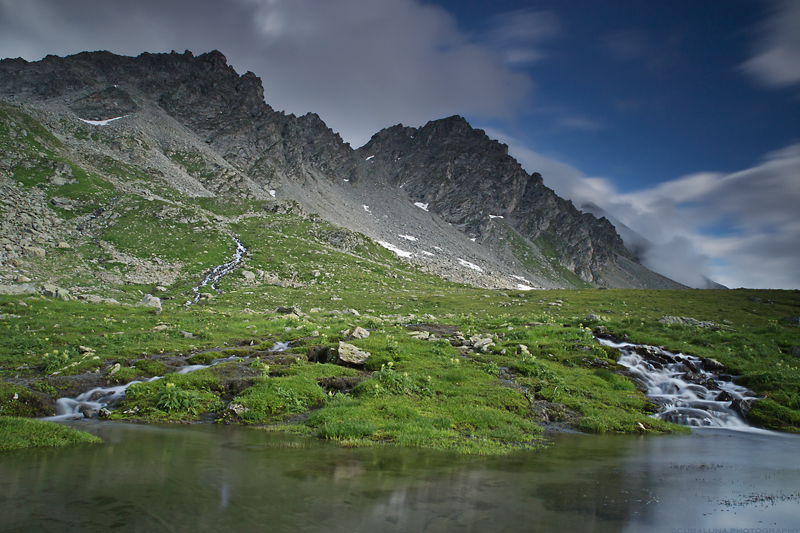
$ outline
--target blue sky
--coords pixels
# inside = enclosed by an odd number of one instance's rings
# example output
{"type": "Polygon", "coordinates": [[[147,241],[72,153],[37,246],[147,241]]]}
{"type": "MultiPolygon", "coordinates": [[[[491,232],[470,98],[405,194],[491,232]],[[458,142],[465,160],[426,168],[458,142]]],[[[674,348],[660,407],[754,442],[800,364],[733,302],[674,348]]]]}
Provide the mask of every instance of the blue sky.
{"type": "Polygon", "coordinates": [[[644,265],[690,285],[702,285],[704,275],[731,287],[800,288],[800,4],[797,0],[649,1],[591,0],[489,1],[467,0],[157,0],[0,0],[0,56],[37,60],[48,54],[64,55],[101,48],[123,54],[193,50],[196,54],[219,48],[240,74],[250,69],[263,79],[266,100],[273,108],[299,114],[314,111],[353,146],[360,146],[377,130],[399,123],[419,127],[429,120],[459,114],[504,143],[529,172],[541,172],[547,185],[579,206],[592,202],[651,242],[644,265]]]}

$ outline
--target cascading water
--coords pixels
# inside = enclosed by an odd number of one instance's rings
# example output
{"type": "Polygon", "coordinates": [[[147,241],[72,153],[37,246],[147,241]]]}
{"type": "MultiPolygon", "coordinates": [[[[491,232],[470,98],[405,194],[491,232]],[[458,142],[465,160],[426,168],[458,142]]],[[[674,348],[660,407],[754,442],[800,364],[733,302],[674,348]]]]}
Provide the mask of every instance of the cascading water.
{"type": "MultiPolygon", "coordinates": [[[[110,387],[99,387],[85,392],[74,398],[61,398],[56,401],[56,415],[44,419],[54,421],[90,418],[103,409],[113,408],[125,398],[127,388],[138,383],[154,381],[164,376],[158,376],[149,379],[138,381],[133,381],[127,384],[110,387]]],[[[214,360],[208,365],[188,365],[179,368],[176,373],[185,374],[226,362],[249,358],[235,357],[229,357],[214,360]]],[[[289,342],[276,342],[270,350],[272,352],[283,352],[289,347],[289,342]]]]}
{"type": "Polygon", "coordinates": [[[646,386],[648,397],[661,405],[662,409],[655,417],[667,421],[688,426],[739,429],[749,428],[742,415],[757,397],[755,393],[744,387],[734,384],[730,376],[715,374],[709,370],[721,370],[721,365],[713,360],[669,352],[658,347],[619,342],[606,338],[595,337],[600,344],[619,349],[621,356],[618,363],[628,368],[632,376],[646,386]]]}
{"type": "Polygon", "coordinates": [[[242,261],[244,256],[248,251],[237,237],[233,236],[236,246],[233,258],[229,261],[215,267],[206,274],[200,284],[192,288],[194,295],[192,299],[187,301],[185,305],[191,305],[198,302],[200,298],[200,288],[210,284],[211,288],[215,290],[218,294],[222,292],[215,286],[220,278],[234,270],[242,261]]]}

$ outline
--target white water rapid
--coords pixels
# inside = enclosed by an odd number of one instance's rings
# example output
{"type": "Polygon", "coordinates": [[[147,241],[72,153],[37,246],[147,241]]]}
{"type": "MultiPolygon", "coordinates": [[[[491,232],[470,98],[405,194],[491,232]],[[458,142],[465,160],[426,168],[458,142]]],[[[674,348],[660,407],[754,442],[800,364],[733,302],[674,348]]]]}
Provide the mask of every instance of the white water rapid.
{"type": "MultiPolygon", "coordinates": [[[[43,418],[50,421],[69,420],[84,418],[91,418],[99,413],[103,409],[113,408],[125,397],[127,388],[137,383],[155,381],[164,376],[157,376],[146,380],[133,381],[127,384],[108,387],[98,387],[83,393],[74,398],[59,398],[56,402],[56,415],[43,418]]],[[[184,374],[211,367],[221,363],[250,358],[234,357],[214,359],[209,365],[188,365],[179,368],[175,373],[184,374]]],[[[283,352],[289,347],[289,342],[276,342],[269,352],[283,352]]]]}
{"type": "Polygon", "coordinates": [[[233,236],[236,246],[233,258],[229,261],[215,267],[206,274],[200,284],[192,288],[194,295],[192,299],[186,302],[187,306],[198,302],[200,298],[200,288],[210,284],[211,288],[215,290],[218,294],[222,292],[215,286],[220,278],[234,270],[241,262],[247,250],[242,243],[237,237],[233,236]]]}
{"type": "Polygon", "coordinates": [[[654,416],[660,419],[683,425],[735,429],[750,429],[742,416],[757,397],[753,391],[733,383],[731,376],[710,372],[723,368],[715,361],[682,354],[674,354],[658,347],[614,342],[608,339],[596,338],[597,342],[620,350],[621,356],[618,363],[628,368],[632,376],[647,386],[647,396],[662,406],[662,410],[654,416]]]}

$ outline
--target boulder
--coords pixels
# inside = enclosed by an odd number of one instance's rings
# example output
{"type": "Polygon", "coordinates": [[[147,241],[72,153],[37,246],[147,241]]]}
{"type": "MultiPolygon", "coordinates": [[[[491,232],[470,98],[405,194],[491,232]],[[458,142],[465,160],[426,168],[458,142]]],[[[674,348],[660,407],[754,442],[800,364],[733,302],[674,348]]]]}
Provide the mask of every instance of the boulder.
{"type": "Polygon", "coordinates": [[[241,274],[242,274],[242,276],[246,281],[251,282],[255,281],[256,277],[255,273],[251,271],[245,270],[243,270],[241,274]]]}
{"type": "Polygon", "coordinates": [[[361,366],[365,364],[371,354],[368,352],[362,350],[351,344],[345,343],[340,341],[338,349],[339,361],[340,363],[344,363],[361,366]]]}
{"type": "Polygon", "coordinates": [[[145,294],[140,302],[140,305],[148,307],[152,307],[156,308],[160,310],[162,306],[160,298],[154,296],[150,294],[145,294]]]}
{"type": "Polygon", "coordinates": [[[64,300],[70,300],[71,298],[68,289],[61,288],[49,283],[44,283],[41,288],[41,292],[44,296],[54,298],[58,298],[64,300]]]}
{"type": "Polygon", "coordinates": [[[46,257],[46,252],[44,248],[32,246],[25,246],[22,250],[23,256],[30,257],[46,257]]]}
{"type": "Polygon", "coordinates": [[[700,358],[703,364],[703,368],[707,371],[712,372],[720,372],[726,369],[725,368],[724,365],[715,359],[711,358],[700,358]]]}
{"type": "Polygon", "coordinates": [[[742,399],[734,399],[731,403],[731,409],[738,413],[742,418],[746,419],[750,411],[755,400],[754,398],[746,398],[742,399]]]}
{"type": "Polygon", "coordinates": [[[365,339],[369,337],[369,332],[365,329],[361,327],[357,327],[353,330],[352,335],[352,337],[356,339],[365,339]]]}
{"type": "Polygon", "coordinates": [[[277,314],[292,314],[300,316],[302,312],[300,308],[295,306],[288,307],[284,306],[277,306],[273,312],[277,314]]]}

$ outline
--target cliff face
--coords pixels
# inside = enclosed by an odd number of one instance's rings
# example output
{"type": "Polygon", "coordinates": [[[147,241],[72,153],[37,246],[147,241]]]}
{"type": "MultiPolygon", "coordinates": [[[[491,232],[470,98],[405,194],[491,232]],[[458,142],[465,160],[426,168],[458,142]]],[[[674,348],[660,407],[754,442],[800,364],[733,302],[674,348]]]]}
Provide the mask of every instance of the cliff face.
{"type": "Polygon", "coordinates": [[[536,286],[678,286],[639,267],[608,220],[582,213],[544,185],[541,174],[527,174],[502,145],[457,116],[431,122],[419,128],[396,126],[380,131],[364,146],[355,151],[313,113],[298,117],[278,112],[265,103],[262,81],[251,72],[239,76],[218,51],[195,56],[188,51],[182,54],[143,54],[137,57],[118,56],[107,52],[86,52],[64,58],[50,56],[32,64],[19,59],[0,61],[0,98],[44,111],[54,132],[85,153],[96,152],[141,169],[188,194],[241,196],[255,199],[292,198],[333,222],[364,233],[377,240],[397,236],[397,228],[409,226],[426,235],[428,248],[453,249],[453,259],[470,255],[517,279],[524,278],[536,286]],[[62,128],[64,123],[80,119],[102,121],[123,116],[132,118],[115,122],[121,148],[115,151],[74,137],[75,128],[62,128]],[[424,221],[414,203],[423,204],[436,218],[430,224],[424,221]],[[125,139],[133,137],[140,146],[157,145],[157,153],[137,148],[125,139]],[[375,217],[366,204],[385,206],[381,217],[375,217]]]}

